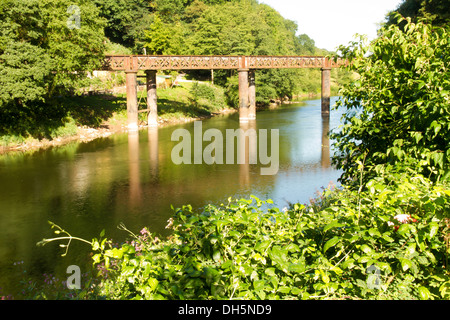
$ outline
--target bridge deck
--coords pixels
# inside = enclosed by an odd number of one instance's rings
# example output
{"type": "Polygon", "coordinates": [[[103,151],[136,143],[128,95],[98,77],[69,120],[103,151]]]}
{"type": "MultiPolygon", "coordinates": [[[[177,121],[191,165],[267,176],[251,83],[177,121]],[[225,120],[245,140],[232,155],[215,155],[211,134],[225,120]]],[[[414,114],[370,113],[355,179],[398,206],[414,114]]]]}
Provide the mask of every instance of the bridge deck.
{"type": "Polygon", "coordinates": [[[132,55],[106,55],[103,70],[115,71],[136,70],[200,70],[223,69],[270,69],[289,68],[337,68],[347,63],[343,60],[334,61],[323,56],[180,56],[172,56],[132,55]]]}

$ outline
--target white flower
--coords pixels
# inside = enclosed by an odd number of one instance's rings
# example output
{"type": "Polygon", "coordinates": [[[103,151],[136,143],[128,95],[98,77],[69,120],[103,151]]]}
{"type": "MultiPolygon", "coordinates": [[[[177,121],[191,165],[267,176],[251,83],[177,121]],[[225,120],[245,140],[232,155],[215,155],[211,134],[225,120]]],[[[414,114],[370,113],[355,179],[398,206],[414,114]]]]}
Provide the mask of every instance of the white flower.
{"type": "MultiPolygon", "coordinates": [[[[401,223],[408,223],[411,218],[412,217],[408,214],[400,214],[398,215],[397,215],[393,218],[395,219],[401,223]]],[[[389,221],[387,222],[388,226],[393,226],[394,224],[393,222],[389,221]]]]}
{"type": "Polygon", "coordinates": [[[393,218],[402,223],[406,223],[410,220],[411,216],[407,214],[400,214],[396,216],[393,218]]]}

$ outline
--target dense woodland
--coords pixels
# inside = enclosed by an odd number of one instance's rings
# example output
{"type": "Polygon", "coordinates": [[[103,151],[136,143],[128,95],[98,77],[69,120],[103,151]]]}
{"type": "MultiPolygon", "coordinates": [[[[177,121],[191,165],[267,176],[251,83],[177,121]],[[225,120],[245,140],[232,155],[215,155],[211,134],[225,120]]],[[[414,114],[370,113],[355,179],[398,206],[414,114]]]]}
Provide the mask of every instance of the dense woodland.
{"type": "MultiPolygon", "coordinates": [[[[0,134],[30,134],[45,135],[47,127],[63,124],[69,111],[67,107],[59,98],[76,94],[78,89],[90,83],[86,73],[100,67],[103,55],[110,53],[144,54],[247,55],[325,55],[329,53],[316,47],[313,40],[299,30],[295,22],[285,19],[274,9],[255,0],[97,0],[93,1],[43,0],[2,0],[0,4],[0,88],[0,134]],[[67,23],[75,21],[75,12],[68,8],[75,3],[79,8],[79,28],[69,28],[67,23]]],[[[257,98],[259,103],[265,104],[271,99],[290,97],[294,95],[320,92],[320,74],[318,70],[275,70],[257,71],[257,98]]],[[[237,101],[237,76],[234,72],[217,70],[214,75],[214,83],[224,88],[231,106],[237,101]]],[[[210,72],[196,71],[188,75],[199,80],[210,80],[210,72]]],[[[332,79],[349,80],[348,75],[334,70],[332,79]]]]}
{"type": "MultiPolygon", "coordinates": [[[[96,0],[92,1],[44,0],[1,0],[0,8],[0,135],[33,135],[39,137],[47,136],[50,128],[64,124],[70,111],[77,113],[58,98],[75,95],[82,87],[89,85],[87,72],[100,68],[103,55],[108,53],[226,55],[326,55],[331,53],[316,47],[313,39],[299,30],[295,22],[284,18],[274,9],[255,0],[96,0]],[[68,24],[76,19],[77,14],[79,18],[79,28],[70,28],[68,24]],[[78,6],[79,12],[68,9],[74,4],[78,6]]],[[[318,93],[320,89],[319,70],[266,70],[257,72],[257,100],[261,105],[272,99],[283,98],[301,94],[318,93]]],[[[448,23],[449,0],[406,0],[397,10],[404,15],[419,18],[426,18],[436,24],[448,23]]],[[[215,71],[214,82],[224,88],[230,105],[237,104],[237,76],[229,71],[215,71]]],[[[335,87],[351,80],[349,72],[333,70],[333,83],[335,87]]],[[[209,79],[210,73],[197,71],[189,75],[201,80],[209,79]]],[[[387,18],[387,24],[395,23],[394,18],[387,18]]]]}

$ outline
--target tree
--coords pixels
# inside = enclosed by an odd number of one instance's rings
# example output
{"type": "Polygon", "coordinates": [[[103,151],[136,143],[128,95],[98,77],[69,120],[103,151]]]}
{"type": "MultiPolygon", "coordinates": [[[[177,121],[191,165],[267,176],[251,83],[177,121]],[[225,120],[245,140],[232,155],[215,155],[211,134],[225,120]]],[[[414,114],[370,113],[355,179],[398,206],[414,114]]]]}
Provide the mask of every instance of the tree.
{"type": "Polygon", "coordinates": [[[450,22],[450,0],[404,0],[395,11],[392,12],[388,15],[387,22],[388,25],[398,23],[394,13],[398,13],[405,17],[410,17],[415,21],[418,19],[423,19],[430,23],[434,25],[441,26],[448,25],[450,22]]]}
{"type": "Polygon", "coordinates": [[[95,5],[99,8],[99,15],[105,19],[106,19],[105,34],[112,42],[118,43],[130,48],[134,48],[135,44],[135,41],[148,26],[151,22],[151,15],[154,11],[154,3],[147,0],[94,0],[95,5]]]}
{"type": "Polygon", "coordinates": [[[381,166],[393,166],[400,170],[413,170],[437,180],[450,177],[449,163],[450,159],[450,55],[449,31],[442,27],[435,27],[421,22],[414,24],[409,17],[398,22],[404,22],[404,31],[395,24],[381,30],[381,35],[367,46],[363,41],[355,42],[351,47],[340,47],[343,56],[351,62],[348,68],[358,74],[360,78],[342,89],[338,108],[346,108],[343,118],[344,123],[341,130],[332,134],[337,152],[333,159],[338,168],[345,170],[340,181],[351,183],[355,177],[364,181],[376,175],[381,166]]]}
{"type": "Polygon", "coordinates": [[[25,0],[17,2],[10,0],[5,0],[0,3],[0,85],[2,89],[0,96],[0,123],[3,131],[26,131],[28,124],[44,118],[63,117],[64,113],[62,109],[55,106],[48,106],[53,97],[64,94],[78,86],[86,77],[86,71],[91,71],[101,66],[104,47],[103,19],[98,17],[98,9],[88,1],[46,0],[25,0]],[[76,4],[75,11],[68,8],[75,3],[76,4]],[[75,18],[80,24],[71,24],[75,18]]]}
{"type": "Polygon", "coordinates": [[[305,34],[302,34],[296,37],[296,52],[301,55],[314,55],[316,52],[315,41],[305,34]]]}

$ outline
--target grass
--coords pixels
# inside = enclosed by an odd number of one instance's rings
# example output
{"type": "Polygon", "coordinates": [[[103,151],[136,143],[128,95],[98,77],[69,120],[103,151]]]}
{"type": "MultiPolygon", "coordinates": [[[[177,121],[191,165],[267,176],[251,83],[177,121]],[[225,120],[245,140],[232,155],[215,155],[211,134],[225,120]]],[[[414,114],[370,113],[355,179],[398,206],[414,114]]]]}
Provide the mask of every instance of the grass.
{"type": "MultiPolygon", "coordinates": [[[[158,88],[157,94],[158,96],[158,115],[161,119],[170,120],[174,120],[184,118],[195,118],[207,116],[228,107],[225,102],[223,89],[218,87],[207,85],[214,91],[214,96],[206,98],[201,96],[202,95],[196,97],[193,93],[194,82],[193,84],[188,82],[171,88],[158,88]]],[[[138,93],[139,109],[146,109],[145,91],[139,91],[138,93]]],[[[126,94],[119,94],[118,96],[124,99],[126,98],[126,94]]],[[[206,86],[206,84],[199,84],[199,86],[206,86]]]]}

